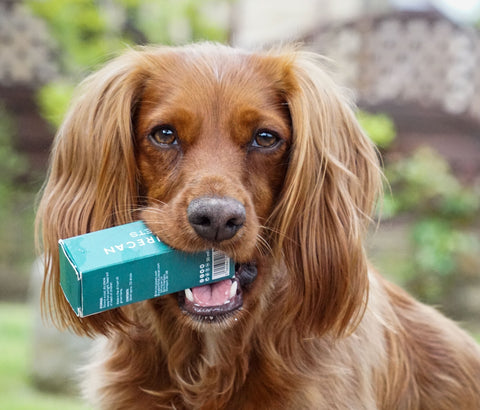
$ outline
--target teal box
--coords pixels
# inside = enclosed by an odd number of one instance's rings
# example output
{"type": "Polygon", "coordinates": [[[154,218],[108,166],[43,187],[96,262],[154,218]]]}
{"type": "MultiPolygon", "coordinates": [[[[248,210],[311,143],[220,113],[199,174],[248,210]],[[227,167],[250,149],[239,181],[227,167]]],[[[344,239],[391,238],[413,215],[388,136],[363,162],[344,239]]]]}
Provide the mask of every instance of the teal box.
{"type": "Polygon", "coordinates": [[[197,253],[187,253],[175,250],[160,241],[141,221],[131,223],[66,239],[59,240],[60,266],[60,282],[65,296],[78,317],[83,317],[121,306],[233,277],[235,273],[235,263],[222,252],[212,249],[197,253]]]}

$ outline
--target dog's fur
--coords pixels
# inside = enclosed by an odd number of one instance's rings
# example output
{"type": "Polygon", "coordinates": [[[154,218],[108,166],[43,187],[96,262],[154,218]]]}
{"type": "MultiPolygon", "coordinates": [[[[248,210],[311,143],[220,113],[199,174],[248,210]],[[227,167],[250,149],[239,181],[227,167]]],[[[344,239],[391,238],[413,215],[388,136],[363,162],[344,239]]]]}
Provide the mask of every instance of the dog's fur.
{"type": "Polygon", "coordinates": [[[86,390],[96,408],[121,410],[164,408],[191,409],[480,409],[480,350],[469,336],[433,309],[419,303],[370,269],[365,255],[364,236],[380,187],[380,174],[375,149],[359,127],[346,94],[326,74],[321,57],[292,48],[252,54],[219,45],[204,44],[176,48],[143,48],[128,52],[85,80],[55,140],[50,171],[38,212],[46,258],[44,302],[58,325],[85,335],[103,335],[86,379],[86,390]],[[238,264],[255,262],[258,274],[254,282],[243,286],[243,307],[213,319],[184,312],[176,295],[169,295],[79,320],[66,301],[59,285],[57,240],[141,219],[168,245],[186,252],[217,248],[232,257],[238,264]],[[188,218],[190,201],[199,198],[233,198],[244,206],[245,220],[231,238],[207,240],[196,232],[188,218]],[[165,123],[178,139],[155,141],[151,133],[165,123]]]}

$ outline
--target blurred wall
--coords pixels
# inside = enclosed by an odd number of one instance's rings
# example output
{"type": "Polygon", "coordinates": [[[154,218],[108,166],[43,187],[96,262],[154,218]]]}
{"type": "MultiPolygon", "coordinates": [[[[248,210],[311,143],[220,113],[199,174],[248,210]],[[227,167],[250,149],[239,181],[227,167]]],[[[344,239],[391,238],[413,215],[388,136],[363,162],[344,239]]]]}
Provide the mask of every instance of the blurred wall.
{"type": "Polygon", "coordinates": [[[336,21],[342,21],[354,18],[366,13],[376,13],[391,9],[388,0],[295,0],[294,2],[286,0],[265,0],[260,2],[255,0],[238,0],[235,5],[235,9],[232,14],[233,26],[232,43],[237,46],[248,47],[253,47],[267,43],[272,43],[278,41],[296,40],[320,24],[336,21]]]}

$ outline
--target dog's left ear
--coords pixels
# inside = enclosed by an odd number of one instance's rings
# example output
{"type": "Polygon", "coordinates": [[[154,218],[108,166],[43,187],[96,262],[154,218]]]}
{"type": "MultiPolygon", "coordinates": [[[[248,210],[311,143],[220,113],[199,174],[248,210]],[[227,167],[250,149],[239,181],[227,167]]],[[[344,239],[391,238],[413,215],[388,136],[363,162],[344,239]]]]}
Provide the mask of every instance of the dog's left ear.
{"type": "Polygon", "coordinates": [[[121,308],[81,319],[76,317],[63,294],[60,284],[58,240],[133,221],[138,199],[137,176],[132,118],[146,77],[146,67],[151,63],[148,54],[131,51],[109,63],[103,68],[86,79],[81,85],[66,117],[56,136],[52,152],[48,180],[44,187],[37,215],[37,230],[41,227],[45,264],[45,274],[41,305],[58,327],[71,329],[80,334],[108,333],[112,329],[120,327],[128,321],[121,308]]]}
{"type": "Polygon", "coordinates": [[[279,203],[273,215],[274,229],[277,233],[278,251],[282,253],[289,272],[290,313],[295,312],[302,329],[318,334],[330,331],[340,335],[353,329],[360,319],[365,308],[368,291],[367,262],[363,245],[364,235],[381,186],[381,174],[375,149],[372,143],[360,128],[348,99],[341,88],[336,85],[325,71],[319,57],[312,53],[295,51],[289,58],[290,64],[283,64],[287,85],[284,93],[290,112],[293,131],[293,141],[287,174],[279,203]]]}

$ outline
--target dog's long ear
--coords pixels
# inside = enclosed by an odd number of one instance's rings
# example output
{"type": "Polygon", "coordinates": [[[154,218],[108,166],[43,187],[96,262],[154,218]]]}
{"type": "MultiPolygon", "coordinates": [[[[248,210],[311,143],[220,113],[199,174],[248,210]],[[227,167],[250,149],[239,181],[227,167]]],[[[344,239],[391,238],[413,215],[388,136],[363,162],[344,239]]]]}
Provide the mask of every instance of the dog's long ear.
{"type": "Polygon", "coordinates": [[[41,228],[45,258],[45,275],[42,296],[42,306],[59,328],[69,327],[79,334],[107,333],[112,327],[122,326],[128,318],[118,309],[82,319],[77,318],[63,295],[59,281],[58,240],[132,221],[137,199],[137,181],[132,124],[132,117],[144,79],[145,62],[140,61],[142,53],[132,51],[113,61],[82,83],[67,115],[56,136],[51,157],[48,179],[44,187],[37,215],[37,230],[41,228]]]}
{"type": "Polygon", "coordinates": [[[378,164],[377,154],[372,143],[359,127],[348,99],[326,73],[318,56],[307,52],[295,52],[287,73],[289,86],[285,91],[293,128],[293,140],[288,169],[280,201],[274,213],[274,229],[278,234],[277,240],[291,278],[289,286],[290,313],[295,312],[300,327],[318,335],[333,330],[338,336],[354,328],[363,314],[368,293],[367,263],[363,245],[364,236],[381,184],[381,175],[378,164]]]}

